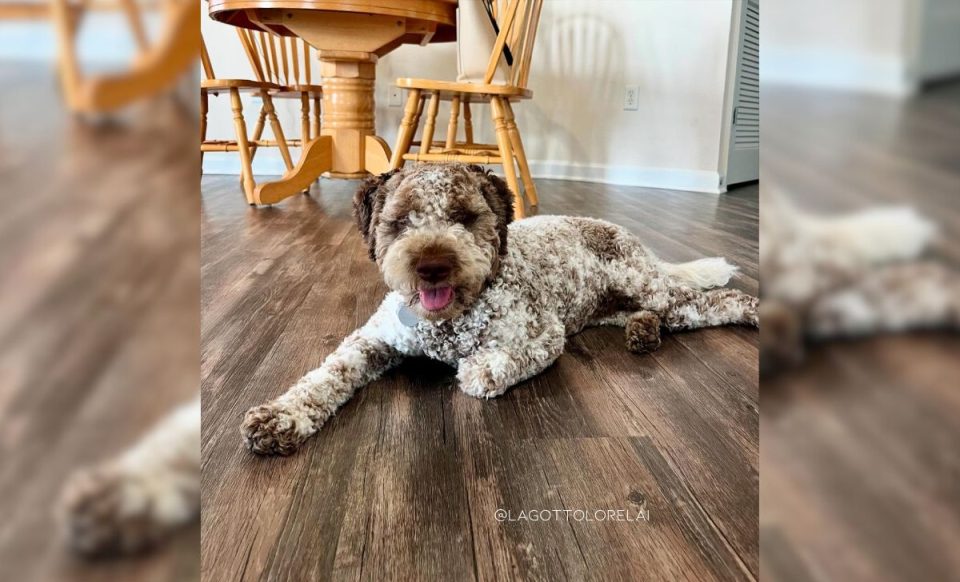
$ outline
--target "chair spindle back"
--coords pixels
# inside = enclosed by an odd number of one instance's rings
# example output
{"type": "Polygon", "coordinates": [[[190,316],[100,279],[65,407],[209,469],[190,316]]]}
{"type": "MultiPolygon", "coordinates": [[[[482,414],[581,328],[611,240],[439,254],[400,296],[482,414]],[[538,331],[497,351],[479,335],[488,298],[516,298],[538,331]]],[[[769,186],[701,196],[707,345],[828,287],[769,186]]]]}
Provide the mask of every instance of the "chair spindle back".
{"type": "Polygon", "coordinates": [[[509,50],[512,57],[512,65],[509,65],[509,84],[525,89],[528,81],[534,44],[539,23],[543,0],[493,0],[492,12],[499,26],[499,33],[489,60],[485,76],[484,83],[488,84],[492,82],[501,58],[506,62],[505,51],[509,50]]]}
{"type": "Polygon", "coordinates": [[[236,31],[255,76],[259,81],[288,86],[311,84],[311,48],[306,42],[294,37],[285,37],[263,31],[255,31],[238,27],[236,31]]]}

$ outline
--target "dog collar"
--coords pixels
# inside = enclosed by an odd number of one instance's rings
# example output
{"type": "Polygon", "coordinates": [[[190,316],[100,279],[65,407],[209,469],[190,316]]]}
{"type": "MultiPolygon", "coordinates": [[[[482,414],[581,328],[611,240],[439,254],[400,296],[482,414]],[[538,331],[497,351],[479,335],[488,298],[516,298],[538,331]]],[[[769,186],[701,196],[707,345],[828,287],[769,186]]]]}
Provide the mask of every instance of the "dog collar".
{"type": "Polygon", "coordinates": [[[404,326],[412,328],[416,327],[419,322],[418,316],[404,304],[401,304],[396,313],[398,319],[404,326]]]}

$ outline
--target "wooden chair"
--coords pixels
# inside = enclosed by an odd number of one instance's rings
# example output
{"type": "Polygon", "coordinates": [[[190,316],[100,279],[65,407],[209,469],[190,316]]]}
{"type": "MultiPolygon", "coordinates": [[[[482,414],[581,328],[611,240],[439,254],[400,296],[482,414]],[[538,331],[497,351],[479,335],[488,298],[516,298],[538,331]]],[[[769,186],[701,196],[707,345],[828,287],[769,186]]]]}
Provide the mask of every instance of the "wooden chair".
{"type": "Polygon", "coordinates": [[[196,23],[196,5],[186,0],[44,0],[14,0],[0,3],[0,19],[49,19],[54,26],[58,48],[58,71],[61,88],[67,108],[73,113],[88,114],[105,114],[173,89],[178,81],[194,66],[199,33],[196,23]],[[86,14],[91,11],[116,11],[123,12],[137,45],[138,53],[127,70],[105,74],[89,74],[83,70],[76,46],[80,27],[86,14]],[[155,42],[151,43],[147,36],[141,12],[145,9],[160,9],[163,25],[155,42]]]}
{"type": "Polygon", "coordinates": [[[245,52],[256,77],[260,81],[281,86],[271,91],[272,97],[280,99],[299,99],[301,104],[301,125],[300,140],[292,140],[291,144],[302,146],[319,135],[322,92],[322,86],[313,84],[311,78],[311,47],[306,42],[295,37],[285,37],[266,32],[238,28],[237,33],[241,39],[245,52]],[[313,107],[311,119],[311,100],[313,107]]]}
{"type": "MultiPolygon", "coordinates": [[[[293,168],[289,147],[273,105],[273,95],[286,90],[285,86],[265,80],[261,70],[254,66],[256,80],[240,79],[223,79],[217,78],[204,41],[201,36],[201,60],[205,78],[201,82],[201,168],[203,152],[239,152],[241,164],[241,186],[249,204],[256,204],[255,190],[256,186],[252,169],[252,163],[258,147],[272,146],[279,149],[288,172],[293,168]],[[227,92],[230,96],[236,135],[234,140],[208,140],[206,136],[209,94],[218,95],[227,92]],[[240,95],[245,92],[260,94],[262,104],[252,138],[248,137],[246,122],[243,115],[243,106],[240,95]],[[275,140],[266,140],[262,138],[265,122],[269,119],[275,140]]],[[[256,49],[253,45],[254,34],[267,34],[237,29],[243,48],[252,62],[259,62],[256,49]]]]}
{"type": "Polygon", "coordinates": [[[520,134],[515,122],[511,103],[532,98],[533,94],[527,87],[531,60],[543,0],[497,0],[494,15],[500,27],[488,64],[483,83],[466,83],[408,78],[397,79],[397,86],[409,90],[404,112],[391,162],[393,168],[400,168],[405,161],[426,162],[458,161],[468,163],[503,165],[506,180],[515,197],[515,214],[517,218],[525,217],[524,200],[521,195],[514,163],[518,164],[526,198],[532,207],[538,205],[536,187],[531,177],[520,134]],[[474,142],[470,103],[489,103],[497,138],[497,144],[479,144],[474,142]],[[438,108],[440,100],[451,102],[451,112],[445,141],[434,141],[438,108]],[[505,58],[506,46],[512,57],[506,84],[492,84],[501,59],[505,58]],[[412,141],[426,107],[426,118],[420,142],[412,141]],[[463,114],[464,141],[456,141],[461,110],[463,114]],[[410,153],[411,146],[419,146],[419,151],[410,153]]]}

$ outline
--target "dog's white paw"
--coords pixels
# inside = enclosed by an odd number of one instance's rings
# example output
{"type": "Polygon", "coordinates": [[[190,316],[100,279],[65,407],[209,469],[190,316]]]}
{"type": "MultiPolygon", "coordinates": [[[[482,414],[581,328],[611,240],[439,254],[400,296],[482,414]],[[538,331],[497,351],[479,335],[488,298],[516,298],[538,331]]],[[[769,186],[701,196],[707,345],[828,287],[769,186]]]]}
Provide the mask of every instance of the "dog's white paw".
{"type": "Polygon", "coordinates": [[[301,411],[289,408],[275,401],[248,409],[241,427],[241,433],[248,449],[256,454],[265,455],[289,455],[296,451],[315,430],[312,421],[301,411]]]}
{"type": "Polygon", "coordinates": [[[152,546],[193,515],[195,508],[190,495],[179,487],[176,478],[168,478],[158,472],[137,472],[113,463],[75,473],[68,481],[63,491],[60,508],[67,542],[75,551],[90,556],[139,552],[152,546]]]}
{"type": "Polygon", "coordinates": [[[461,363],[458,370],[457,377],[461,391],[475,397],[488,399],[501,395],[509,388],[509,384],[506,380],[506,369],[510,364],[510,358],[505,354],[498,352],[482,355],[484,356],[471,358],[461,363]]]}

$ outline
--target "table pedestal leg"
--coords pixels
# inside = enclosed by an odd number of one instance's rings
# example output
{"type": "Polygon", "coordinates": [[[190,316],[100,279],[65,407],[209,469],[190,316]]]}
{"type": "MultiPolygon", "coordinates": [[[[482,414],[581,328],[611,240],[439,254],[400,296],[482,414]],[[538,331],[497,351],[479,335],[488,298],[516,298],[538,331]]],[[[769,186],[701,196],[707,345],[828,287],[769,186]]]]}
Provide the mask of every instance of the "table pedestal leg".
{"type": "Polygon", "coordinates": [[[434,36],[440,23],[452,26],[455,8],[447,0],[424,0],[414,3],[418,8],[398,10],[399,3],[369,3],[377,9],[368,14],[322,9],[271,9],[247,8],[242,11],[251,22],[276,30],[284,29],[317,49],[323,88],[322,124],[319,137],[305,147],[303,155],[297,166],[280,180],[257,188],[256,197],[259,203],[271,203],[296,193],[323,173],[332,178],[361,178],[390,170],[390,147],[374,133],[375,104],[374,97],[375,69],[378,58],[413,38],[420,38],[425,45],[434,36]],[[380,8],[389,9],[380,14],[380,8]]]}
{"type": "Polygon", "coordinates": [[[375,109],[374,92],[376,55],[359,53],[357,59],[325,58],[321,53],[321,71],[323,78],[323,98],[321,135],[307,144],[296,167],[278,181],[261,184],[256,190],[254,198],[257,204],[272,204],[306,189],[322,172],[332,178],[363,178],[372,173],[379,174],[390,170],[390,149],[384,141],[375,135],[375,109]]]}
{"type": "Polygon", "coordinates": [[[327,58],[321,50],[320,58],[323,81],[323,99],[321,135],[331,136],[335,145],[332,157],[332,166],[328,174],[332,178],[363,178],[370,172],[379,173],[387,169],[379,161],[385,156],[389,160],[389,147],[384,152],[382,140],[375,137],[375,101],[374,96],[376,56],[361,54],[360,60],[341,58],[327,58]]]}
{"type": "Polygon", "coordinates": [[[281,179],[273,182],[263,183],[256,188],[254,195],[254,203],[259,204],[273,204],[305,190],[324,172],[331,168],[331,155],[333,148],[331,137],[322,135],[311,141],[304,147],[297,165],[281,179]]]}
{"type": "Polygon", "coordinates": [[[391,150],[387,143],[381,138],[375,135],[368,135],[365,139],[365,157],[364,155],[365,169],[372,174],[381,174],[392,170],[391,159],[391,150]]]}

